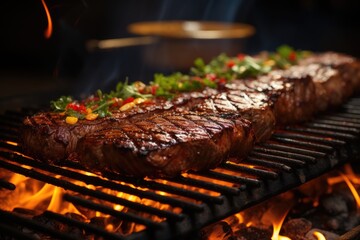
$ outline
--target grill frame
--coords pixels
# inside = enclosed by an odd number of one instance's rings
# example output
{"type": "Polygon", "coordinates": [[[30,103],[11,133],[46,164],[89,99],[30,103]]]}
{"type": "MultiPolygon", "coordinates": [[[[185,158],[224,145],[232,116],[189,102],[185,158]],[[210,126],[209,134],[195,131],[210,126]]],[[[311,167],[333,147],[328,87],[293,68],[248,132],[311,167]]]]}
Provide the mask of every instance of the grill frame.
{"type": "MultiPolygon", "coordinates": [[[[71,170],[82,170],[79,166],[68,164],[66,169],[62,167],[48,165],[15,153],[21,152],[21,148],[8,142],[17,142],[17,132],[21,124],[22,117],[32,113],[35,109],[23,109],[19,111],[6,111],[0,118],[0,167],[69,189],[96,196],[111,202],[123,204],[139,211],[144,211],[167,219],[159,223],[124,213],[98,206],[92,202],[83,201],[68,194],[64,195],[64,201],[81,203],[89,208],[93,207],[116,217],[140,223],[146,226],[146,230],[125,236],[108,232],[100,227],[48,211],[43,214],[47,217],[69,225],[77,226],[85,231],[111,239],[157,239],[162,240],[197,236],[198,231],[203,227],[229,216],[271,197],[300,185],[329,171],[360,156],[358,148],[360,131],[360,98],[352,98],[349,102],[333,112],[324,113],[313,120],[297,126],[290,126],[278,129],[268,141],[255,147],[249,157],[240,164],[225,163],[215,170],[196,173],[192,172],[189,176],[179,176],[168,181],[189,186],[199,187],[221,193],[216,197],[177,187],[170,186],[150,179],[138,179],[110,174],[105,175],[112,180],[108,182],[102,178],[86,176],[71,170]],[[83,181],[88,184],[105,185],[105,187],[120,190],[143,198],[147,198],[182,209],[182,213],[178,214],[168,211],[158,210],[148,206],[140,206],[129,201],[120,200],[114,196],[108,196],[78,187],[42,173],[41,171],[62,175],[83,181]],[[233,187],[216,184],[193,178],[195,175],[234,183],[233,187]],[[128,186],[118,184],[120,181],[151,190],[145,192],[128,186]],[[219,172],[219,168],[239,173],[237,176],[219,172]],[[170,197],[157,195],[154,191],[163,191],[174,195],[170,197]],[[176,195],[184,196],[197,202],[176,199],[176,195]],[[18,163],[30,166],[30,169],[19,166],[18,163]]],[[[10,192],[16,187],[7,181],[0,178],[0,188],[10,192]]],[[[24,234],[14,232],[13,226],[0,222],[1,229],[11,229],[7,232],[12,236],[24,234]]],[[[0,215],[15,215],[14,218],[20,217],[14,213],[1,210],[0,215]]],[[[49,234],[49,229],[33,226],[38,231],[49,234]]]]}

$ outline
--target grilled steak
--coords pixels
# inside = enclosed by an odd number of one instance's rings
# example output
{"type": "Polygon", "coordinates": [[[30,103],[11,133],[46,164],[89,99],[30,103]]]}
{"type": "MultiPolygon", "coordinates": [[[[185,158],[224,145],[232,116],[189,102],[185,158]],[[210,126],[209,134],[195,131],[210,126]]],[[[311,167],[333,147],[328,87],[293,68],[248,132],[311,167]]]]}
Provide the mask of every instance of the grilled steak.
{"type": "Polygon", "coordinates": [[[315,85],[315,94],[316,96],[313,102],[315,102],[316,110],[321,111],[326,109],[331,106],[337,106],[344,102],[352,93],[352,88],[349,88],[349,84],[344,80],[338,70],[331,67],[318,64],[312,64],[304,66],[294,66],[290,69],[311,76],[313,81],[315,85]]]}
{"type": "Polygon", "coordinates": [[[250,122],[235,114],[219,115],[192,113],[182,113],[172,112],[144,118],[140,120],[123,122],[115,127],[104,129],[87,135],[79,141],[75,158],[79,156],[82,165],[95,172],[103,172],[108,171],[139,176],[174,176],[186,170],[202,170],[215,167],[230,156],[245,156],[252,147],[254,140],[250,122]]]}
{"type": "Polygon", "coordinates": [[[285,71],[281,70],[274,71],[267,75],[261,76],[256,79],[236,80],[231,83],[226,85],[226,89],[231,89],[232,93],[237,90],[248,93],[256,93],[266,94],[266,97],[263,97],[263,101],[267,102],[268,105],[273,106],[274,115],[278,124],[286,124],[308,120],[316,110],[312,103],[315,101],[315,87],[311,77],[307,74],[291,68],[291,69],[285,71]]]}
{"type": "Polygon", "coordinates": [[[275,117],[273,113],[272,107],[272,103],[269,99],[266,94],[259,92],[242,92],[237,90],[233,90],[217,94],[207,99],[202,103],[192,109],[199,112],[216,113],[240,113],[243,118],[247,119],[252,122],[257,143],[269,138],[272,133],[275,126],[275,117]]]}
{"type": "MultiPolygon", "coordinates": [[[[331,71],[328,69],[332,69],[333,73],[332,74],[326,73],[329,75],[336,75],[337,80],[332,84],[328,84],[330,89],[326,89],[326,91],[331,92],[331,97],[337,87],[339,90],[335,94],[336,100],[330,103],[333,105],[339,105],[343,101],[347,99],[355,91],[360,91],[360,61],[348,55],[331,52],[325,52],[327,53],[315,54],[300,61],[299,64],[305,66],[313,64],[317,64],[326,68],[321,71],[331,71]]],[[[317,76],[321,78],[321,72],[317,76]]]]}
{"type": "Polygon", "coordinates": [[[155,99],[150,102],[138,105],[127,111],[115,111],[111,117],[100,118],[92,121],[80,120],[75,126],[65,123],[64,118],[57,113],[41,113],[25,119],[22,134],[23,145],[26,152],[39,159],[58,164],[70,155],[70,160],[78,161],[90,171],[103,173],[107,171],[138,176],[172,176],[187,170],[201,170],[215,167],[229,157],[240,160],[250,151],[254,142],[260,142],[269,138],[276,124],[287,124],[306,120],[312,117],[315,113],[340,104],[354,92],[360,90],[360,63],[351,57],[333,53],[317,54],[301,61],[299,66],[293,66],[286,70],[277,70],[256,78],[235,80],[216,90],[208,88],[201,92],[180,93],[171,100],[155,99]]]}
{"type": "Polygon", "coordinates": [[[112,116],[89,121],[84,119],[73,125],[68,124],[64,121],[64,117],[58,113],[48,112],[42,112],[33,116],[29,116],[24,119],[24,123],[22,131],[22,144],[25,152],[37,158],[51,162],[57,162],[63,160],[71,153],[75,151],[78,140],[88,133],[117,124],[125,118],[136,117],[137,114],[146,114],[150,112],[160,112],[172,108],[173,106],[169,101],[158,100],[153,104],[146,104],[139,106],[137,106],[130,110],[122,112],[120,111],[114,112],[112,116]]]}
{"type": "Polygon", "coordinates": [[[135,119],[171,110],[177,107],[188,108],[184,106],[192,106],[217,90],[207,89],[202,92],[196,92],[180,94],[170,102],[163,99],[155,99],[151,102],[144,104],[138,105],[127,111],[119,111],[113,112],[112,116],[98,119],[90,121],[83,119],[74,125],[65,124],[64,117],[58,113],[50,112],[42,112],[35,115],[26,117],[24,121],[21,138],[23,147],[26,153],[40,159],[55,163],[67,158],[69,154],[75,151],[78,140],[87,134],[102,129],[117,125],[125,119],[135,119]]]}

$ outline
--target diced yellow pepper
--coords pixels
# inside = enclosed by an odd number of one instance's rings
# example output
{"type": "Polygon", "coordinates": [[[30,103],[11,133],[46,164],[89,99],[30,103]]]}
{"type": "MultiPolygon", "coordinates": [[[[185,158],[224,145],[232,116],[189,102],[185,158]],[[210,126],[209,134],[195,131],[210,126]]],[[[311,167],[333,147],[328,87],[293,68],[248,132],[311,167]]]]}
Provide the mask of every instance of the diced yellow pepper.
{"type": "Polygon", "coordinates": [[[271,67],[275,65],[276,64],[274,60],[270,59],[268,61],[267,59],[264,63],[265,66],[267,66],[271,67]]]}
{"type": "Polygon", "coordinates": [[[133,85],[137,90],[138,91],[140,92],[144,90],[146,86],[144,83],[140,81],[137,81],[133,83],[133,85]]]}
{"type": "Polygon", "coordinates": [[[88,114],[92,113],[92,109],[91,108],[87,108],[86,111],[87,115],[88,114]]]}
{"type": "Polygon", "coordinates": [[[146,101],[146,99],[142,98],[136,98],[136,100],[135,98],[133,102],[136,104],[140,104],[146,101]]]}
{"type": "Polygon", "coordinates": [[[131,103],[127,103],[122,106],[121,106],[119,110],[123,112],[124,111],[126,111],[134,107],[135,105],[135,103],[133,102],[129,102],[131,103]]]}
{"type": "Polygon", "coordinates": [[[90,120],[95,120],[98,116],[98,114],[92,113],[88,113],[85,117],[85,119],[90,120]]]}
{"type": "Polygon", "coordinates": [[[78,122],[78,118],[76,117],[71,116],[67,116],[66,119],[66,123],[71,124],[76,124],[78,122]]]}

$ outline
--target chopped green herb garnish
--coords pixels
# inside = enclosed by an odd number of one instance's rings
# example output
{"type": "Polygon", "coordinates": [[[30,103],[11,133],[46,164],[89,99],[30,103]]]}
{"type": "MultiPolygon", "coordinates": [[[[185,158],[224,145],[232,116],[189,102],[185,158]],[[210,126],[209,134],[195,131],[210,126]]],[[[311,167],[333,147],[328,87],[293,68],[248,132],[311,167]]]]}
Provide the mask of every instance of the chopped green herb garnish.
{"type": "Polygon", "coordinates": [[[168,75],[158,73],[154,75],[154,78],[148,86],[141,82],[136,82],[129,84],[127,79],[125,82],[119,82],[114,90],[109,93],[103,93],[100,89],[94,95],[81,102],[75,101],[71,96],[63,96],[56,100],[50,102],[51,108],[55,111],[67,116],[76,117],[74,118],[92,120],[101,117],[109,116],[116,110],[129,109],[129,106],[123,106],[129,104],[133,105],[142,103],[147,99],[158,97],[169,99],[182,92],[200,91],[207,87],[212,88],[218,88],[222,85],[232,80],[256,76],[267,73],[275,68],[280,69],[285,69],[292,65],[296,64],[298,60],[307,56],[311,52],[303,51],[297,51],[286,45],[282,45],[274,53],[270,53],[265,56],[253,57],[240,54],[235,57],[230,57],[225,54],[221,54],[213,59],[207,65],[202,58],[195,59],[194,64],[189,73],[185,74],[178,72],[168,75]]]}

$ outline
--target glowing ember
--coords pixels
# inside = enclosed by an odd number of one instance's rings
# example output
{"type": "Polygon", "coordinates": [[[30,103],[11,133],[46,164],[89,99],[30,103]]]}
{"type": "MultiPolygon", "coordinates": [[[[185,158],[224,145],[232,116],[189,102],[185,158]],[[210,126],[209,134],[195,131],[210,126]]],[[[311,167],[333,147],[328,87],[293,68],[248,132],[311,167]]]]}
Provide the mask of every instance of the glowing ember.
{"type": "Polygon", "coordinates": [[[48,24],[46,29],[44,33],[45,38],[49,39],[51,37],[53,29],[51,16],[47,6],[45,2],[45,0],[41,0],[43,6],[47,17],[47,20],[48,24]]]}
{"type": "Polygon", "coordinates": [[[315,236],[317,240],[326,240],[325,236],[321,233],[316,231],[313,233],[314,238],[315,236]]]}

